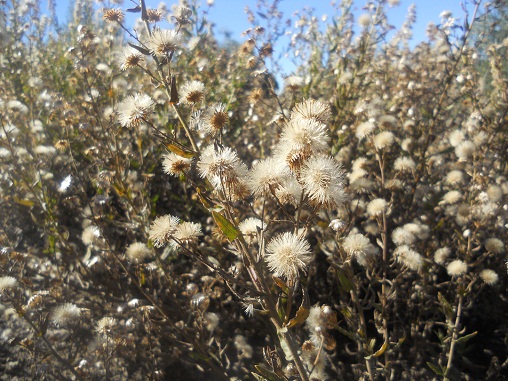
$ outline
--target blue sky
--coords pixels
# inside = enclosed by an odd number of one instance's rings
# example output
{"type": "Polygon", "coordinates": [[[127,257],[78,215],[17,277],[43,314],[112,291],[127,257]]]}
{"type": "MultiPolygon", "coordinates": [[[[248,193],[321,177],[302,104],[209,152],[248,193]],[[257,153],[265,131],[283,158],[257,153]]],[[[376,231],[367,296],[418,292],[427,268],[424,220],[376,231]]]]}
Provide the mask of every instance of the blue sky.
{"type": "MultiPolygon", "coordinates": [[[[464,14],[461,3],[465,2],[468,10],[472,13],[473,7],[470,0],[400,0],[400,4],[392,8],[388,7],[388,18],[390,23],[399,29],[405,19],[408,9],[412,4],[416,5],[417,20],[413,29],[413,44],[426,40],[425,30],[430,21],[437,24],[441,21],[439,15],[445,10],[451,11],[453,16],[463,21],[464,14]]],[[[214,4],[209,10],[209,19],[215,23],[215,32],[219,39],[224,36],[225,32],[229,33],[232,39],[240,41],[244,39],[241,34],[250,26],[244,10],[246,6],[256,11],[256,0],[213,0],[214,4]]],[[[333,16],[336,12],[330,0],[281,0],[279,8],[285,18],[289,17],[297,11],[309,6],[314,9],[314,13],[320,20],[322,15],[333,16]]],[[[60,21],[65,20],[69,10],[69,1],[56,0],[58,17],[60,21]]],[[[353,12],[356,18],[363,13],[362,8],[367,0],[354,0],[353,12]]],[[[144,0],[148,8],[157,8],[162,0],[144,0]]],[[[292,66],[288,59],[283,65],[285,74],[291,74],[292,66]]],[[[131,16],[126,23],[133,25],[134,19],[140,14],[127,14],[131,16]]],[[[122,9],[132,7],[131,1],[125,0],[122,9]]],[[[168,9],[179,1],[165,1],[168,9]]],[[[208,9],[206,0],[201,0],[202,9],[208,9]]],[[[281,43],[288,43],[287,39],[281,43]]],[[[267,0],[268,4],[273,0],[267,0]]]]}

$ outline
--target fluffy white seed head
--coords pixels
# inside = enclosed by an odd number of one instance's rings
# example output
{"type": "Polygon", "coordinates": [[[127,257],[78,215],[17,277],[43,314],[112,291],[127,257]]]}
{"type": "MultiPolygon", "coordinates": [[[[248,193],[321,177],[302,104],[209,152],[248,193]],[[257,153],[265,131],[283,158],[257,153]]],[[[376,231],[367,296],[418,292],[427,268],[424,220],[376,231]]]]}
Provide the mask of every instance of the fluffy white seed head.
{"type": "Polygon", "coordinates": [[[495,238],[490,238],[485,241],[485,248],[490,252],[496,254],[500,254],[504,252],[505,250],[504,242],[499,239],[495,238]]]}
{"type": "Polygon", "coordinates": [[[407,171],[409,172],[414,170],[416,166],[415,162],[409,157],[400,157],[395,160],[394,165],[394,169],[397,171],[402,172],[407,171]]]}
{"type": "Polygon", "coordinates": [[[305,166],[301,169],[300,181],[308,196],[310,202],[320,207],[327,209],[332,209],[337,207],[345,202],[347,198],[344,188],[344,173],[338,163],[333,158],[322,156],[317,156],[309,159],[305,166]]]}
{"type": "Polygon", "coordinates": [[[156,218],[151,225],[149,232],[149,237],[151,241],[153,241],[155,247],[161,247],[171,242],[171,238],[175,232],[179,223],[179,219],[176,217],[170,215],[167,215],[156,218]]]}
{"type": "Polygon", "coordinates": [[[81,312],[80,308],[75,305],[71,303],[66,303],[61,305],[54,308],[51,313],[51,321],[55,324],[59,326],[71,324],[75,322],[80,318],[81,312]]]}
{"type": "Polygon", "coordinates": [[[437,249],[434,255],[434,260],[437,264],[444,265],[445,262],[449,255],[450,255],[451,251],[448,247],[445,247],[437,249]]]}
{"type": "Polygon", "coordinates": [[[388,131],[383,131],[372,138],[374,146],[377,148],[375,149],[381,150],[387,148],[393,144],[394,142],[394,136],[392,132],[388,131]]]}
{"type": "Polygon", "coordinates": [[[139,242],[135,242],[128,246],[126,250],[126,255],[129,260],[130,261],[140,263],[138,262],[143,262],[144,259],[150,257],[152,253],[151,251],[145,243],[139,242]]]}
{"type": "Polygon", "coordinates": [[[487,284],[489,285],[493,285],[497,283],[499,279],[499,278],[498,274],[494,271],[489,269],[485,269],[480,272],[480,276],[483,281],[487,284]]]}
{"type": "Polygon", "coordinates": [[[311,259],[310,245],[305,239],[289,232],[285,232],[274,237],[269,243],[266,248],[265,259],[268,265],[269,269],[273,272],[275,276],[283,277],[289,280],[294,280],[298,278],[300,270],[305,272],[311,259]]]}
{"type": "Polygon", "coordinates": [[[378,252],[377,248],[371,244],[370,240],[362,234],[358,233],[357,234],[353,233],[348,235],[343,242],[343,247],[346,252],[352,257],[361,265],[365,267],[369,262],[378,252]]]}
{"type": "Polygon", "coordinates": [[[419,271],[423,264],[423,260],[420,254],[410,248],[406,245],[403,245],[396,248],[394,252],[394,255],[399,263],[401,263],[406,266],[410,269],[414,271],[419,271]]]}
{"type": "Polygon", "coordinates": [[[467,264],[460,260],[455,260],[451,262],[450,262],[447,267],[447,272],[450,276],[455,277],[457,277],[466,273],[467,271],[467,264]]]}
{"type": "Polygon", "coordinates": [[[381,198],[377,198],[369,202],[367,206],[367,213],[371,216],[378,216],[380,215],[387,210],[388,204],[385,200],[381,198]]]}
{"type": "Polygon", "coordinates": [[[149,117],[154,107],[154,101],[146,94],[138,93],[132,96],[129,96],[119,103],[117,113],[120,124],[125,127],[137,127],[149,117]]]}

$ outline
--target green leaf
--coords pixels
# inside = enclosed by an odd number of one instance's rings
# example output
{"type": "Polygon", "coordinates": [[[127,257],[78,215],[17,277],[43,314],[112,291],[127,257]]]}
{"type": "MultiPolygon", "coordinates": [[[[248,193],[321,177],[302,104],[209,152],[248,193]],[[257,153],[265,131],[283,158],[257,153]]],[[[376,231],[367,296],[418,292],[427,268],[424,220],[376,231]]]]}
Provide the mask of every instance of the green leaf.
{"type": "Polygon", "coordinates": [[[32,201],[27,199],[22,199],[14,196],[13,198],[15,202],[21,205],[31,207],[35,205],[35,202],[32,201]]]}
{"type": "Polygon", "coordinates": [[[222,215],[218,212],[212,211],[212,215],[215,221],[221,230],[230,241],[232,241],[236,239],[240,233],[239,232],[233,224],[222,215]]]}
{"type": "Polygon", "coordinates": [[[343,271],[339,269],[337,269],[337,275],[341,284],[341,285],[344,290],[344,291],[349,292],[354,289],[354,285],[343,271]]]}
{"type": "Polygon", "coordinates": [[[144,55],[150,55],[150,51],[140,46],[133,44],[129,42],[128,43],[129,47],[130,46],[144,55]]]}
{"type": "Polygon", "coordinates": [[[385,341],[379,350],[375,352],[372,356],[375,357],[379,357],[387,350],[388,346],[388,341],[385,341]]]}
{"type": "Polygon", "coordinates": [[[298,310],[294,318],[293,318],[288,322],[287,327],[290,328],[304,323],[309,315],[309,309],[305,308],[302,304],[298,310]]]}
{"type": "Polygon", "coordinates": [[[280,378],[277,374],[265,368],[260,365],[255,365],[256,369],[263,378],[261,378],[261,380],[278,381],[284,381],[284,379],[280,378]]]}
{"type": "Polygon", "coordinates": [[[438,294],[438,299],[441,305],[443,312],[448,319],[452,319],[453,317],[453,308],[449,302],[446,299],[439,291],[438,294]]]}
{"type": "Polygon", "coordinates": [[[436,373],[436,374],[440,376],[444,376],[444,373],[440,367],[430,362],[426,362],[426,363],[430,369],[436,373]]]}
{"type": "Polygon", "coordinates": [[[456,340],[456,343],[459,344],[463,344],[465,343],[472,338],[477,335],[478,331],[476,331],[472,333],[461,337],[456,340]]]}

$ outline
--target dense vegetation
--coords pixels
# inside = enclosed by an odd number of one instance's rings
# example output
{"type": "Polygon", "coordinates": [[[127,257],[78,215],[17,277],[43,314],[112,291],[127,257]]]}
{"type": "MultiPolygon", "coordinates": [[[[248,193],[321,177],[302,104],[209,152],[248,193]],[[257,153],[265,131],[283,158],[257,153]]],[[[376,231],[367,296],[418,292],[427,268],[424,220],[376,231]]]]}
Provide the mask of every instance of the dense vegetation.
{"type": "Polygon", "coordinates": [[[279,1],[263,1],[247,14],[245,41],[220,45],[207,18],[208,3],[184,0],[154,9],[111,1],[96,9],[90,1],[76,0],[68,26],[57,23],[53,2],[44,15],[37,0],[0,2],[0,299],[1,322],[0,371],[4,380],[224,380],[228,379],[287,380],[497,380],[508,376],[507,232],[508,226],[508,96],[506,20],[503,3],[473,4],[469,15],[442,13],[440,25],[428,24],[428,40],[414,46],[410,41],[416,14],[412,6],[400,31],[389,25],[390,8],[398,5],[398,0],[370,0],[355,19],[352,1],[342,0],[324,24],[307,8],[288,21],[277,7],[279,1]],[[298,69],[278,84],[280,51],[293,59],[298,69]],[[125,23],[125,11],[139,16],[134,26],[125,23]],[[289,46],[280,46],[283,35],[290,35],[289,46]]]}

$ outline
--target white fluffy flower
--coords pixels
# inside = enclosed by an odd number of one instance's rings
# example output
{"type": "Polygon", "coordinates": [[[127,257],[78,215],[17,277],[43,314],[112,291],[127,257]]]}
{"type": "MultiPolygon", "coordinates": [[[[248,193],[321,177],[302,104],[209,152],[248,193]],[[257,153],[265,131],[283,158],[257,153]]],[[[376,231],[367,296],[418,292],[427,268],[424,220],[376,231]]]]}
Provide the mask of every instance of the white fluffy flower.
{"type": "Polygon", "coordinates": [[[302,166],[304,162],[310,158],[312,154],[325,152],[328,148],[329,137],[327,133],[326,125],[313,119],[293,118],[286,125],[282,133],[277,149],[277,156],[287,163],[291,170],[298,170],[302,166]]]}
{"type": "Polygon", "coordinates": [[[128,259],[132,262],[142,262],[145,258],[150,257],[152,253],[145,243],[137,242],[135,242],[128,246],[126,250],[126,255],[128,259]]]}
{"type": "Polygon", "coordinates": [[[461,200],[462,195],[459,191],[453,190],[448,192],[443,196],[441,201],[440,204],[454,204],[461,200]]]}
{"type": "Polygon", "coordinates": [[[198,81],[191,81],[184,84],[181,89],[179,94],[181,102],[187,104],[192,105],[203,101],[205,96],[205,86],[202,82],[198,81]]]}
{"type": "Polygon", "coordinates": [[[466,273],[467,271],[467,264],[460,260],[455,260],[448,264],[447,269],[448,274],[453,277],[457,277],[466,273]]]}
{"type": "Polygon", "coordinates": [[[485,241],[485,247],[489,252],[497,254],[503,253],[505,250],[504,244],[500,239],[494,238],[490,238],[485,241]]]}
{"type": "Polygon", "coordinates": [[[381,150],[388,147],[392,145],[394,141],[394,136],[392,132],[388,131],[383,131],[376,135],[372,138],[374,146],[377,148],[375,149],[381,150]]]}
{"type": "Polygon", "coordinates": [[[199,237],[203,235],[200,223],[186,222],[182,222],[177,226],[173,235],[175,241],[179,244],[187,244],[196,243],[199,237]]]}
{"type": "Polygon", "coordinates": [[[313,99],[308,99],[304,101],[295,105],[292,111],[291,118],[294,120],[299,118],[317,121],[318,123],[327,124],[330,122],[332,114],[329,106],[313,99]]]}
{"type": "Polygon", "coordinates": [[[493,285],[498,282],[499,278],[497,273],[494,271],[489,269],[485,269],[480,272],[480,276],[485,283],[489,285],[493,285]]]}
{"type": "Polygon", "coordinates": [[[332,158],[320,156],[310,158],[301,171],[300,181],[303,187],[306,191],[311,202],[327,209],[333,209],[344,203],[348,199],[344,190],[344,173],[338,163],[332,158]]]}
{"type": "Polygon", "coordinates": [[[448,256],[450,255],[451,251],[448,247],[445,247],[437,249],[434,255],[434,261],[438,264],[443,265],[445,262],[448,256]]]}
{"type": "Polygon", "coordinates": [[[283,185],[284,181],[290,174],[289,169],[285,163],[273,158],[267,158],[256,163],[251,170],[249,174],[249,186],[255,195],[269,195],[277,190],[283,185]]]}
{"type": "Polygon", "coordinates": [[[176,31],[172,30],[158,29],[154,29],[151,35],[146,44],[152,54],[159,56],[164,56],[168,55],[181,47],[182,43],[181,37],[176,31]]]}
{"type": "Polygon", "coordinates": [[[171,152],[164,155],[163,158],[163,169],[166,174],[178,177],[182,174],[186,172],[190,169],[192,163],[192,159],[185,158],[177,155],[171,152]]]}
{"type": "Polygon", "coordinates": [[[400,157],[395,160],[394,165],[394,169],[401,172],[406,171],[411,171],[415,169],[416,165],[414,161],[409,157],[400,157]]]}
{"type": "Polygon", "coordinates": [[[17,281],[14,277],[8,276],[2,276],[4,277],[0,277],[0,292],[4,291],[4,290],[16,287],[18,282],[17,281]]]}
{"type": "Polygon", "coordinates": [[[306,271],[308,265],[312,257],[309,243],[304,239],[290,232],[285,232],[274,237],[269,243],[266,248],[265,259],[270,270],[278,277],[283,277],[292,280],[298,278],[300,271],[306,271]]]}
{"type": "Polygon", "coordinates": [[[371,216],[376,216],[380,215],[384,212],[386,212],[388,204],[385,200],[381,198],[377,198],[369,202],[367,206],[367,213],[371,216]]]}
{"type": "Polygon", "coordinates": [[[79,319],[81,312],[80,308],[75,305],[71,303],[66,303],[61,305],[54,308],[51,314],[51,319],[54,324],[61,326],[61,325],[70,324],[74,322],[79,319]]]}
{"type": "Polygon", "coordinates": [[[394,252],[394,257],[395,255],[397,261],[408,267],[410,269],[414,271],[419,271],[423,264],[423,260],[420,254],[415,251],[411,249],[407,245],[403,245],[396,248],[394,252]]]}
{"type": "Polygon", "coordinates": [[[167,215],[156,218],[151,225],[149,232],[149,237],[153,242],[155,247],[161,247],[170,242],[171,237],[173,236],[179,223],[179,219],[176,217],[170,215],[167,215]]]}
{"type": "Polygon", "coordinates": [[[344,240],[342,245],[345,251],[357,261],[361,266],[366,266],[371,258],[378,253],[377,248],[372,245],[369,239],[362,234],[357,233],[348,235],[344,240]]]}
{"type": "Polygon", "coordinates": [[[137,93],[133,96],[129,96],[118,104],[118,118],[121,125],[125,127],[138,127],[143,121],[149,117],[152,111],[154,104],[153,100],[146,94],[137,93]]]}
{"type": "Polygon", "coordinates": [[[376,126],[375,126],[374,122],[370,121],[368,121],[362,123],[356,127],[355,137],[356,136],[359,140],[361,140],[370,135],[374,130],[376,126]]]}
{"type": "Polygon", "coordinates": [[[251,217],[244,220],[238,225],[239,230],[241,231],[248,245],[257,242],[258,229],[261,229],[264,223],[258,218],[251,217]]]}
{"type": "Polygon", "coordinates": [[[472,157],[475,152],[477,148],[475,144],[471,141],[466,140],[461,143],[455,148],[455,152],[460,161],[467,161],[472,157]]]}

